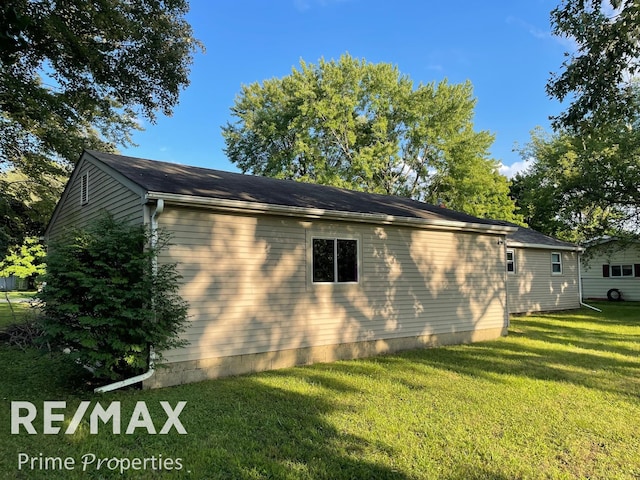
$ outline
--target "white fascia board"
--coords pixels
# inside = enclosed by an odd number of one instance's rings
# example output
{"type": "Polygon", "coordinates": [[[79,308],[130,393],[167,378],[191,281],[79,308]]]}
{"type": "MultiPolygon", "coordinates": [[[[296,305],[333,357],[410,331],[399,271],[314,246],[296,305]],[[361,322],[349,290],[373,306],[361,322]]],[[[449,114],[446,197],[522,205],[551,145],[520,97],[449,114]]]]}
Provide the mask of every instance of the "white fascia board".
{"type": "Polygon", "coordinates": [[[507,239],[507,248],[526,248],[543,249],[557,251],[570,251],[583,252],[585,248],[578,246],[556,246],[544,244],[514,242],[507,239]]]}
{"type": "Polygon", "coordinates": [[[278,205],[247,201],[231,200],[156,192],[147,192],[146,200],[157,200],[162,199],[171,204],[186,206],[196,206],[230,212],[278,215],[310,219],[321,219],[376,224],[409,226],[417,228],[428,228],[445,230],[466,231],[504,235],[517,231],[517,227],[445,220],[408,217],[400,217],[389,215],[339,211],[302,207],[278,205]]]}

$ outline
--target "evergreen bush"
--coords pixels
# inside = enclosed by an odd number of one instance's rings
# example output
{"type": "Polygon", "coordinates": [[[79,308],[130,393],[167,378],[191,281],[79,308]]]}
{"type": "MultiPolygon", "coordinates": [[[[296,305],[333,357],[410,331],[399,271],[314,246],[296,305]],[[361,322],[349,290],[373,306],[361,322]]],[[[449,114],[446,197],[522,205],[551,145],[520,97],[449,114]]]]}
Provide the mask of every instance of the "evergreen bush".
{"type": "Polygon", "coordinates": [[[188,304],[179,296],[180,276],[175,263],[154,264],[157,255],[167,247],[168,236],[160,233],[156,245],[150,244],[151,234],[145,226],[116,221],[111,215],[105,213],[85,229],[73,229],[59,241],[50,245],[44,287],[39,295],[44,313],[43,326],[45,341],[68,352],[71,359],[92,369],[97,378],[117,379],[141,373],[148,368],[151,347],[160,359],[162,352],[186,344],[179,336],[184,329],[188,314],[188,304]]]}

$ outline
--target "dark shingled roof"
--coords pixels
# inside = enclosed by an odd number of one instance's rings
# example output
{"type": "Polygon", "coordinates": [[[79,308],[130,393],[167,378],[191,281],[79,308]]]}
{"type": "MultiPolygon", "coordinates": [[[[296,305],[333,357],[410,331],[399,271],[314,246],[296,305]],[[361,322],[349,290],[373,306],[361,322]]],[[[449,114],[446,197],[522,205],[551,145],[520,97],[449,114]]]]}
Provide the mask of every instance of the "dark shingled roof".
{"type": "Polygon", "coordinates": [[[508,226],[513,226],[518,228],[517,232],[510,233],[507,237],[507,246],[511,243],[516,243],[534,245],[543,245],[551,247],[568,247],[579,248],[574,244],[559,240],[532,229],[523,227],[506,221],[499,221],[498,223],[508,226]]]}
{"type": "Polygon", "coordinates": [[[500,222],[484,219],[403,197],[374,194],[343,189],[328,186],[242,174],[111,154],[87,150],[88,154],[115,170],[147,191],[151,192],[250,202],[292,207],[310,208],[341,212],[390,215],[390,216],[462,222],[491,226],[504,226],[506,222],[500,222]]]}

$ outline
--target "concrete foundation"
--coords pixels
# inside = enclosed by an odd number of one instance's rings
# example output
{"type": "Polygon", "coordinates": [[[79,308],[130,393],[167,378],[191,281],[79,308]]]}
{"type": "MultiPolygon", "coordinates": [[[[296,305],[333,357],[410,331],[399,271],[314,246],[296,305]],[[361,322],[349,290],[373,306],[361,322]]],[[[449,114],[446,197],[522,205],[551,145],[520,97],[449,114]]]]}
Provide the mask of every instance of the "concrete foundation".
{"type": "Polygon", "coordinates": [[[143,382],[143,388],[148,389],[165,387],[249,373],[297,366],[368,357],[408,350],[491,340],[507,334],[507,328],[495,328],[484,330],[368,341],[311,347],[196,360],[167,364],[157,369],[155,375],[143,382]]]}

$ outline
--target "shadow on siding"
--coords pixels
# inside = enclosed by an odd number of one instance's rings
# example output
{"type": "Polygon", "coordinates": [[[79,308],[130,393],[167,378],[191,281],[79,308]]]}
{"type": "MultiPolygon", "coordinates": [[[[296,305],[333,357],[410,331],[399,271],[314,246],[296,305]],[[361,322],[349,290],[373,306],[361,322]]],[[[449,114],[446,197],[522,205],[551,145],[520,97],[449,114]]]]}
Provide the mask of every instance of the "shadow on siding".
{"type": "MultiPolygon", "coordinates": [[[[190,346],[167,355],[170,362],[304,348],[311,346],[329,345],[436,334],[466,333],[477,329],[506,328],[503,247],[497,244],[498,237],[348,223],[305,222],[287,218],[229,216],[185,209],[163,214],[163,226],[184,233],[174,236],[168,260],[178,261],[185,283],[183,295],[190,304],[193,322],[187,334],[190,346]],[[306,244],[309,232],[320,235],[356,235],[362,242],[362,280],[356,285],[312,285],[308,280],[306,244]]],[[[300,352],[299,363],[310,363],[304,353],[300,352]]]]}

